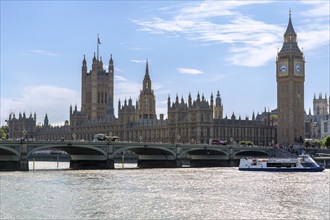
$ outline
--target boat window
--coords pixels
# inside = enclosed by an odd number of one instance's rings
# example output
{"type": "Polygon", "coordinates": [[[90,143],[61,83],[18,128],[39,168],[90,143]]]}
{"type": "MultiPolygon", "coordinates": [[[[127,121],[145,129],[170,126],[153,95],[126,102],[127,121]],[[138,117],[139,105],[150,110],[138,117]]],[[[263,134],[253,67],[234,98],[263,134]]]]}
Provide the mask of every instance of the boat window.
{"type": "Polygon", "coordinates": [[[288,168],[292,167],[296,167],[296,164],[294,163],[267,163],[267,167],[279,167],[277,168],[284,167],[288,167],[288,168]]]}
{"type": "Polygon", "coordinates": [[[300,164],[304,167],[316,167],[316,165],[312,163],[302,163],[300,164]]]}

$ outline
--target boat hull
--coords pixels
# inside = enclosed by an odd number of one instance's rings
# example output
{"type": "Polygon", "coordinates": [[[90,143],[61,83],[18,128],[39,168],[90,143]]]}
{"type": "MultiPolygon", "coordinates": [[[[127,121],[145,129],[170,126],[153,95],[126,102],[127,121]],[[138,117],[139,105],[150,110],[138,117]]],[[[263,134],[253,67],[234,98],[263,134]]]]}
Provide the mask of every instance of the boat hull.
{"type": "Polygon", "coordinates": [[[319,167],[315,168],[305,168],[307,169],[301,168],[268,168],[239,168],[240,171],[258,171],[275,172],[321,172],[325,169],[322,167],[319,167]]]}

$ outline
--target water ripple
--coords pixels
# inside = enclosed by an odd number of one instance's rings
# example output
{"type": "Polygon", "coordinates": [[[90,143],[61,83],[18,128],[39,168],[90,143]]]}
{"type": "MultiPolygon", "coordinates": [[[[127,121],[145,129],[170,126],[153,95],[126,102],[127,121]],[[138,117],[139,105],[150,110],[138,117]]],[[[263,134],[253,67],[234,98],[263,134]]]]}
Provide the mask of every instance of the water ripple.
{"type": "Polygon", "coordinates": [[[329,179],[330,170],[320,173],[276,173],[254,172],[241,172],[234,168],[181,168],[179,169],[143,169],[87,170],[80,171],[70,170],[40,170],[33,172],[7,172],[1,173],[0,185],[1,193],[1,219],[321,219],[329,219],[330,205],[330,183],[329,179]]]}

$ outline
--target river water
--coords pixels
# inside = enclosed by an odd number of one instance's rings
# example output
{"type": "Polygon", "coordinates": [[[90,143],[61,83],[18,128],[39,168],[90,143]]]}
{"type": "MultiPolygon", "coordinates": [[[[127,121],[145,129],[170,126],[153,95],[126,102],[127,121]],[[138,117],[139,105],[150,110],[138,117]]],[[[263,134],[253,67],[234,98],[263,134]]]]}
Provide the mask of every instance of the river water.
{"type": "Polygon", "coordinates": [[[320,173],[278,173],[256,172],[243,172],[234,167],[222,168],[187,168],[165,169],[135,169],[133,164],[126,164],[123,170],[121,164],[116,164],[116,170],[68,170],[69,163],[43,162],[36,162],[34,172],[32,163],[30,161],[30,172],[0,172],[0,188],[1,203],[0,219],[323,219],[330,219],[330,169],[320,173]]]}

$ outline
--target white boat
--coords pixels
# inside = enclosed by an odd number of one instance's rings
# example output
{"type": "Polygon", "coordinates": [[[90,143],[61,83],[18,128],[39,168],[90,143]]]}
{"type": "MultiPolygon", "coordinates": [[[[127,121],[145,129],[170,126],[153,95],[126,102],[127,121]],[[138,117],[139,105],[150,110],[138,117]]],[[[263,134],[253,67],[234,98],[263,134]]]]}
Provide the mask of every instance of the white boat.
{"type": "Polygon", "coordinates": [[[325,168],[320,166],[308,155],[301,155],[297,158],[269,158],[265,159],[251,158],[244,158],[240,159],[239,170],[244,171],[259,171],[282,172],[322,172],[325,168]]]}

